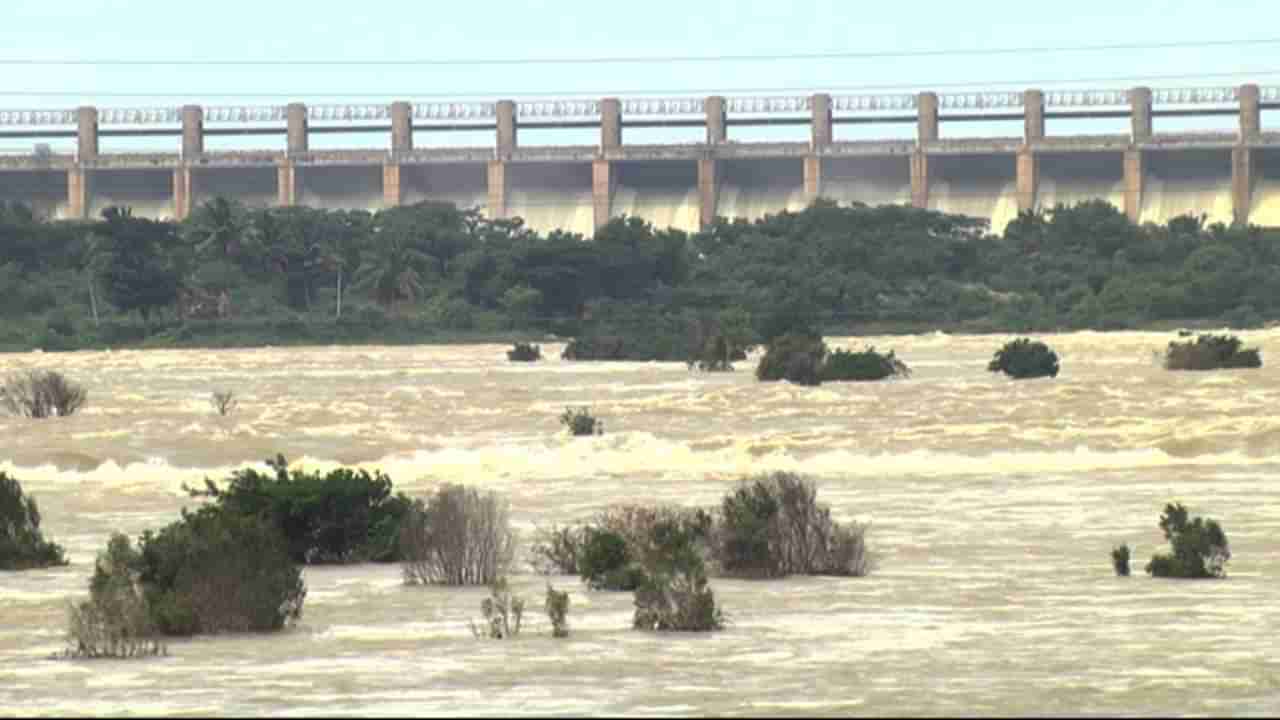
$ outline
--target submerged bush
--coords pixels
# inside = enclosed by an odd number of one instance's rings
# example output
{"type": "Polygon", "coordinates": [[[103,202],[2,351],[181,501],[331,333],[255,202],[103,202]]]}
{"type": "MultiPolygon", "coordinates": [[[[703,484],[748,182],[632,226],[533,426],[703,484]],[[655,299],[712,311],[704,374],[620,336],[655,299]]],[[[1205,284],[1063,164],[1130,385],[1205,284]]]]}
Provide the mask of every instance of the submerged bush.
{"type": "Polygon", "coordinates": [[[163,634],[184,635],[227,632],[261,632],[278,630],[300,617],[306,592],[300,568],[291,558],[285,536],[270,519],[253,515],[243,515],[207,506],[194,513],[183,510],[182,519],[155,533],[148,531],[141,536],[136,557],[131,563],[146,597],[151,619],[163,634]]]}
{"type": "Polygon", "coordinates": [[[238,401],[232,391],[214,391],[210,397],[210,404],[214,411],[220,416],[226,416],[237,407],[238,401]]]}
{"type": "Polygon", "coordinates": [[[567,408],[561,415],[559,420],[570,432],[574,436],[603,435],[603,422],[599,419],[592,415],[589,408],[582,407],[577,409],[567,408]]]}
{"type": "Polygon", "coordinates": [[[535,569],[544,574],[558,573],[568,575],[577,574],[579,570],[579,556],[585,537],[585,526],[566,526],[562,527],[553,524],[550,529],[537,529],[530,551],[535,569]]]}
{"type": "Polygon", "coordinates": [[[1130,576],[1130,563],[1131,551],[1127,544],[1122,544],[1113,548],[1111,555],[1114,569],[1117,576],[1126,577],[1130,576]]]}
{"type": "Polygon", "coordinates": [[[1056,377],[1060,369],[1058,356],[1045,343],[1024,338],[1019,338],[1006,344],[996,352],[988,367],[990,372],[1002,372],[1015,379],[1022,379],[1044,377],[1056,377]]]}
{"type": "Polygon", "coordinates": [[[1171,370],[1203,370],[1249,368],[1259,368],[1262,364],[1258,348],[1242,349],[1242,342],[1235,336],[1201,334],[1194,341],[1188,340],[1183,342],[1171,341],[1168,346],[1164,358],[1164,368],[1171,370]]]}
{"type": "Polygon", "coordinates": [[[265,515],[277,525],[287,538],[290,557],[297,563],[339,563],[368,561],[391,562],[399,559],[398,538],[400,524],[410,505],[410,499],[402,493],[392,496],[392,480],[381,472],[340,468],[324,474],[317,471],[290,470],[284,456],[266,461],[273,473],[247,469],[233,472],[224,490],[206,479],[205,490],[187,489],[193,497],[208,497],[216,506],[240,515],[265,515]]]}
{"type": "Polygon", "coordinates": [[[578,361],[599,360],[623,360],[632,359],[631,355],[634,351],[625,338],[619,335],[605,335],[592,333],[579,336],[572,339],[566,345],[561,354],[562,359],[578,361]]]}
{"type": "Polygon", "coordinates": [[[761,381],[771,381],[786,380],[799,385],[813,386],[820,384],[823,361],[828,350],[820,337],[801,333],[789,333],[773,339],[768,345],[756,368],[756,378],[761,381]]]}
{"type": "Polygon", "coordinates": [[[0,471],[0,570],[20,570],[65,565],[67,562],[62,547],[45,539],[40,529],[41,518],[36,500],[25,494],[18,480],[0,471]]]}
{"type": "Polygon", "coordinates": [[[87,393],[83,387],[69,380],[60,373],[53,371],[40,371],[32,370],[8,378],[0,389],[0,406],[10,413],[19,416],[39,419],[56,416],[70,416],[79,410],[87,400],[87,393]]]}
{"type": "Polygon", "coordinates": [[[520,633],[525,605],[524,600],[510,591],[506,577],[499,577],[491,584],[489,597],[481,602],[482,624],[478,626],[473,621],[469,624],[474,636],[479,639],[515,639],[520,633]]]}
{"type": "Polygon", "coordinates": [[[1225,565],[1231,557],[1228,541],[1223,530],[1215,520],[1205,520],[1199,517],[1190,521],[1187,509],[1179,503],[1166,504],[1158,525],[1173,548],[1170,554],[1154,554],[1145,570],[1154,577],[1187,578],[1196,579],[1224,577],[1225,565]]]}
{"type": "Polygon", "coordinates": [[[723,498],[714,547],[720,566],[727,574],[748,577],[783,577],[790,574],[835,575],[861,577],[870,573],[873,563],[865,542],[866,526],[854,524],[844,527],[834,521],[827,506],[816,502],[816,484],[792,473],[777,472],[745,481],[723,498]]]}
{"type": "Polygon", "coordinates": [[[505,574],[513,559],[514,537],[510,528],[507,503],[494,492],[481,494],[477,489],[448,483],[425,502],[415,501],[402,524],[400,543],[405,581],[410,584],[490,585],[505,574]]]}
{"type": "Polygon", "coordinates": [[[107,550],[99,555],[90,584],[90,598],[78,604],[71,603],[68,609],[67,649],[63,656],[78,659],[108,658],[113,659],[133,658],[166,654],[166,650],[152,617],[135,569],[142,561],[125,535],[114,534],[108,544],[107,550]]]}
{"type": "Polygon", "coordinates": [[[511,350],[507,351],[507,356],[509,361],[518,362],[532,362],[541,360],[542,358],[540,346],[527,343],[516,342],[511,350]]]}
{"type": "Polygon", "coordinates": [[[570,604],[570,599],[568,593],[564,591],[557,591],[548,583],[544,606],[545,610],[552,625],[552,635],[555,639],[568,637],[569,633],[568,616],[570,604]]]}
{"type": "Polygon", "coordinates": [[[612,530],[587,526],[579,562],[579,574],[592,590],[633,591],[643,582],[643,572],[634,559],[625,539],[621,534],[612,530]]]}
{"type": "Polygon", "coordinates": [[[643,571],[643,580],[635,591],[633,625],[635,629],[658,631],[712,631],[724,628],[724,617],[708,581],[704,558],[711,523],[709,516],[701,512],[664,512],[659,510],[654,513],[657,518],[638,554],[643,571]]]}
{"type": "Polygon", "coordinates": [[[910,369],[890,350],[886,356],[876,352],[874,348],[869,348],[861,352],[853,352],[841,349],[836,350],[825,359],[820,374],[821,381],[873,381],[899,375],[906,377],[910,375],[910,369]]]}

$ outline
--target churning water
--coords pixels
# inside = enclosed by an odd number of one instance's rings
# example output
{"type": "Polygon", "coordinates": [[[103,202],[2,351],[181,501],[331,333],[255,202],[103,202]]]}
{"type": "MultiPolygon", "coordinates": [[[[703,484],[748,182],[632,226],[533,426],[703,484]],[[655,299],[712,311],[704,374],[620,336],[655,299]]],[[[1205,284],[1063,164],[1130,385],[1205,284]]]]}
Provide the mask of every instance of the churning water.
{"type": "MultiPolygon", "coordinates": [[[[0,418],[0,469],[17,475],[41,503],[46,533],[69,549],[70,567],[0,574],[0,714],[814,714],[1275,714],[1280,712],[1280,510],[1274,488],[1280,465],[1280,330],[1242,334],[1263,350],[1264,369],[1174,374],[1152,361],[1169,335],[1089,332],[1045,337],[1063,359],[1058,379],[1014,382],[985,371],[985,363],[1007,337],[930,335],[833,341],[832,345],[892,347],[915,371],[910,379],[806,388],[755,382],[746,364],[733,374],[690,374],[681,363],[507,363],[501,346],[144,351],[0,356],[0,372],[35,366],[63,371],[90,388],[89,406],[74,417],[40,422],[0,418]],[[736,479],[751,472],[793,470],[813,475],[837,519],[867,521],[880,568],[867,579],[799,578],[770,582],[712,580],[732,625],[710,636],[632,632],[630,595],[589,592],[569,576],[549,579],[572,593],[571,638],[555,641],[539,611],[515,642],[478,641],[467,630],[485,590],[404,587],[396,565],[307,568],[308,597],[300,625],[277,635],[204,637],[171,643],[167,659],[59,662],[66,601],[85,595],[93,559],[114,529],[133,535],[174,520],[187,499],[180,488],[279,453],[312,469],[352,463],[389,472],[399,488],[419,496],[450,480],[503,491],[526,548],[534,527],[579,520],[614,502],[713,506],[736,479]],[[1234,550],[1227,580],[1195,582],[1113,577],[1111,546],[1128,541],[1138,568],[1164,543],[1155,522],[1170,499],[1222,522],[1234,550]],[[601,437],[568,438],[556,422],[565,405],[590,404],[606,424],[601,437]],[[215,417],[206,400],[216,388],[235,391],[241,406],[227,418],[215,417]]],[[[512,583],[538,609],[546,581],[521,565],[512,583]]]]}

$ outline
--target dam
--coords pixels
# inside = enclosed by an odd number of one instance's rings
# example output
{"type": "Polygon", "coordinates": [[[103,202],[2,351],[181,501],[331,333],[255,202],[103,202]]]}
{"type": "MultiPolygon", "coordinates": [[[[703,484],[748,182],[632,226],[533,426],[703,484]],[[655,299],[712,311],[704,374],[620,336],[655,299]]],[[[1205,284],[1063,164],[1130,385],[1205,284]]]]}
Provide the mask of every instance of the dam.
{"type": "Polygon", "coordinates": [[[221,195],[253,207],[300,205],[373,210],[428,200],[449,201],[495,218],[520,217],[537,230],[563,229],[589,235],[614,216],[639,216],[659,226],[694,231],[720,217],[753,219],[786,209],[800,209],[819,196],[840,202],[895,203],[987,218],[998,232],[1021,211],[1098,199],[1110,202],[1136,222],[1164,222],[1183,213],[1206,214],[1208,221],[1280,226],[1280,132],[1264,130],[1264,111],[1280,109],[1280,88],[1247,84],[1229,87],[991,92],[532,100],[358,104],[119,108],[47,110],[0,109],[0,141],[30,143],[30,149],[0,153],[0,200],[20,201],[45,218],[91,218],[110,205],[126,205],[143,217],[183,219],[202,201],[221,195]],[[971,123],[1022,125],[1014,137],[944,137],[941,130],[971,123]],[[521,144],[521,133],[545,136],[548,129],[588,132],[599,141],[589,144],[521,144]],[[1157,132],[1158,121],[1228,117],[1231,130],[1157,132]],[[115,138],[173,138],[171,151],[107,151],[115,138]],[[739,141],[735,130],[753,128],[797,128],[807,139],[739,141]],[[1127,132],[1058,134],[1047,132],[1057,123],[1081,125],[1086,121],[1122,123],[1127,132]],[[318,138],[373,135],[384,148],[312,148],[318,138]],[[698,136],[688,142],[624,143],[624,131],[664,132],[698,136]],[[205,142],[267,138],[285,146],[274,149],[208,149],[205,142]],[[492,138],[481,146],[430,146],[444,132],[492,138]],[[851,128],[899,135],[882,139],[838,138],[835,132],[851,128]],[[74,152],[52,152],[49,141],[74,142],[74,152]]]}

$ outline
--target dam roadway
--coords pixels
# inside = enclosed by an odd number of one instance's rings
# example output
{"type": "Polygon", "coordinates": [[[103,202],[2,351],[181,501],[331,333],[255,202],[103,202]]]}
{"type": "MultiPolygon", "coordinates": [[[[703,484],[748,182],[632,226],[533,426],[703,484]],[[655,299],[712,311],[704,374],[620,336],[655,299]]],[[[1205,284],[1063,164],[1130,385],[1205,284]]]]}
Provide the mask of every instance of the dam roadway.
{"type": "Polygon", "coordinates": [[[221,195],[258,207],[301,205],[375,209],[432,199],[478,207],[490,217],[522,216],[539,231],[560,228],[588,234],[612,217],[629,213],[662,225],[694,230],[720,216],[749,218],[803,206],[818,197],[872,204],[899,203],[988,218],[997,231],[1020,211],[1094,199],[1109,200],[1136,222],[1161,222],[1183,213],[1204,214],[1212,221],[1280,225],[1280,133],[1263,129],[1263,111],[1280,109],[1280,87],[1234,87],[1104,90],[679,98],[632,98],[321,105],[0,110],[0,140],[30,142],[32,150],[0,155],[0,199],[27,203],[45,217],[84,218],[112,204],[130,205],[140,215],[182,219],[201,201],[221,195]],[[599,142],[592,145],[520,145],[520,130],[598,130],[599,142]],[[623,143],[624,129],[695,128],[706,132],[699,142],[656,144],[623,143]],[[810,138],[796,142],[735,142],[734,127],[805,126],[810,138]],[[312,149],[310,140],[318,135],[371,133],[388,138],[385,149],[312,149]],[[101,138],[177,137],[176,152],[102,152],[101,138]],[[914,125],[913,139],[836,140],[834,130],[847,125],[882,126],[914,125]],[[944,124],[1021,122],[1017,137],[941,137],[944,124]],[[1160,133],[1155,126],[1163,118],[1209,118],[1229,115],[1232,131],[1160,133]],[[283,150],[207,151],[205,138],[284,136],[283,150]],[[420,147],[414,141],[457,131],[492,132],[493,144],[483,147],[420,147]],[[1079,125],[1086,119],[1126,123],[1126,133],[1053,135],[1045,131],[1059,121],[1079,125]],[[73,138],[75,153],[54,153],[45,142],[73,138]]]}

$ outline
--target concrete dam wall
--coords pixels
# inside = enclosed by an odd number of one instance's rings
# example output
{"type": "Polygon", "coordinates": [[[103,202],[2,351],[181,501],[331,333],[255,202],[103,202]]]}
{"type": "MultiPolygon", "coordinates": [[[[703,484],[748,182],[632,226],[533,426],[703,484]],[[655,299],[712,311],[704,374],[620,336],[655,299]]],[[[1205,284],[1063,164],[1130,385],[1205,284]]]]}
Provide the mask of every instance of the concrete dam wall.
{"type": "Polygon", "coordinates": [[[29,140],[32,151],[0,155],[0,200],[18,200],[55,219],[94,216],[109,205],[126,205],[142,216],[182,219],[202,201],[221,195],[254,207],[299,205],[371,210],[433,199],[478,208],[491,217],[520,217],[538,231],[563,230],[589,235],[614,216],[639,216],[659,226],[694,231],[720,216],[752,220],[784,210],[800,210],[819,196],[844,203],[901,204],[985,218],[998,233],[1021,211],[1099,199],[1110,202],[1136,222],[1163,223],[1181,214],[1206,215],[1209,221],[1280,226],[1280,133],[1264,130],[1263,111],[1280,109],[1280,87],[1242,86],[1231,88],[1101,90],[787,97],[627,99],[318,106],[212,107],[38,111],[0,111],[0,140],[29,140]],[[528,146],[518,142],[520,129],[597,128],[600,142],[593,145],[528,146]],[[698,128],[706,141],[663,144],[623,144],[623,129],[698,128]],[[943,137],[941,128],[951,122],[1011,122],[1023,124],[1021,137],[943,137]],[[387,133],[391,144],[387,149],[312,149],[312,135],[387,133]],[[731,141],[732,127],[804,125],[808,142],[731,141]],[[1238,129],[1225,132],[1156,133],[1156,120],[1230,116],[1238,129]],[[123,136],[181,139],[177,152],[103,152],[99,140],[123,136]],[[246,135],[283,135],[285,150],[206,150],[205,140],[246,135]],[[884,124],[914,125],[914,140],[855,140],[837,138],[836,127],[874,128],[884,124]],[[1053,122],[1120,118],[1130,127],[1128,133],[1053,135],[1053,122]],[[419,141],[455,130],[494,133],[492,147],[423,147],[419,141]],[[54,154],[40,140],[75,140],[75,153],[54,154]]]}

